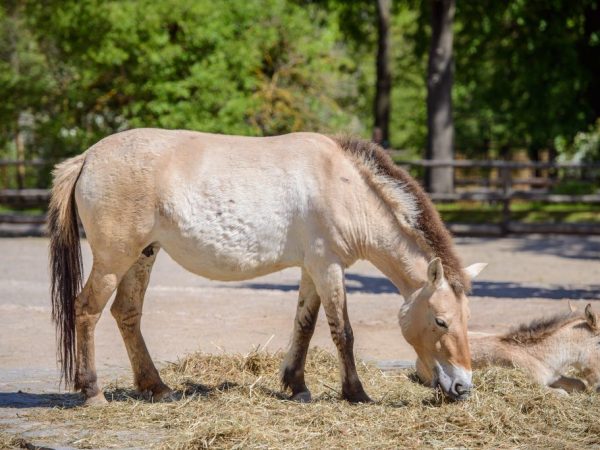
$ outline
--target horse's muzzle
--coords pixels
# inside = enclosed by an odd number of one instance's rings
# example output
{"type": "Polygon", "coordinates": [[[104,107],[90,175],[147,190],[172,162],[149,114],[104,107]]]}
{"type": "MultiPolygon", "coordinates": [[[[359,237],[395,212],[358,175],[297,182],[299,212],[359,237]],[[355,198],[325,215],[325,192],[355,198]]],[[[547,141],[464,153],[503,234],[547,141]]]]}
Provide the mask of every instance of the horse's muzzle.
{"type": "Polygon", "coordinates": [[[439,386],[447,398],[456,401],[465,400],[469,395],[472,388],[471,373],[452,365],[441,364],[435,361],[434,372],[435,376],[434,381],[434,387],[439,386]]]}

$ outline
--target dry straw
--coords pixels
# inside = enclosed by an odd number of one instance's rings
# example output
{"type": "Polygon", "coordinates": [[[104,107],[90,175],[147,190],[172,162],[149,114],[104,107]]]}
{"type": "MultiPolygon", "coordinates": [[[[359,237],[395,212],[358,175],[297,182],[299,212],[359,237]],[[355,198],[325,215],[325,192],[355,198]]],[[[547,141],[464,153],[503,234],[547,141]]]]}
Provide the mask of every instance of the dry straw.
{"type": "Polygon", "coordinates": [[[310,352],[307,370],[307,382],[313,390],[314,403],[298,404],[283,400],[277,374],[283,355],[254,352],[246,356],[194,354],[161,370],[164,380],[180,393],[181,398],[174,402],[153,404],[115,383],[107,389],[107,397],[112,400],[106,407],[44,409],[31,413],[27,418],[42,424],[45,429],[60,429],[54,439],[64,445],[82,448],[105,447],[150,447],[174,449],[210,448],[397,448],[401,447],[536,448],[580,448],[584,446],[600,446],[600,397],[593,393],[559,397],[533,385],[520,371],[494,368],[475,373],[476,390],[468,401],[449,404],[436,392],[415,382],[411,371],[385,373],[372,366],[362,365],[359,370],[366,389],[375,400],[374,404],[352,405],[339,400],[337,363],[335,357],[321,350],[310,352]]]}

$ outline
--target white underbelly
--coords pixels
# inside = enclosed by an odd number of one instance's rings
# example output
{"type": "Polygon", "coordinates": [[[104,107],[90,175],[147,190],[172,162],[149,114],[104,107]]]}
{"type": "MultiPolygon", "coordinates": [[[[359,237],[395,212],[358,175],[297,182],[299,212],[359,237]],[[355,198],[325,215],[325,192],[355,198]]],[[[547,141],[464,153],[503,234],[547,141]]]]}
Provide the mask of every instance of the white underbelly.
{"type": "Polygon", "coordinates": [[[162,248],[180,265],[191,272],[210,279],[225,281],[244,280],[264,275],[281,270],[287,267],[301,265],[301,251],[288,246],[286,240],[281,236],[274,236],[270,239],[265,239],[261,236],[251,233],[251,228],[232,230],[223,230],[223,233],[198,227],[195,233],[185,232],[175,229],[166,229],[159,234],[158,240],[162,248]]]}
{"type": "Polygon", "coordinates": [[[238,182],[224,183],[222,178],[175,193],[163,206],[165,216],[160,222],[156,235],[156,239],[168,254],[178,263],[191,272],[212,279],[227,281],[248,279],[278,271],[290,266],[301,265],[303,257],[302,231],[305,219],[297,192],[291,192],[283,186],[279,189],[270,189],[265,192],[252,191],[250,183],[238,182]]]}

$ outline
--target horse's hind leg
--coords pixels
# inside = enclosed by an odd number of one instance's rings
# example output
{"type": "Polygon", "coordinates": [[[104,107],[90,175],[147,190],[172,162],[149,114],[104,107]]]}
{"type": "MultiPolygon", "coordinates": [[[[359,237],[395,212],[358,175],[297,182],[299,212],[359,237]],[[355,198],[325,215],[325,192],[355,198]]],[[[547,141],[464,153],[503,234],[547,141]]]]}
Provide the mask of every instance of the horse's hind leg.
{"type": "Polygon", "coordinates": [[[313,282],[306,270],[302,268],[302,276],[299,288],[299,296],[297,310],[294,325],[293,338],[291,346],[284,360],[281,370],[281,376],[284,387],[288,387],[292,390],[292,395],[291,399],[303,402],[308,402],[312,399],[310,392],[306,386],[304,376],[304,371],[307,352],[315,327],[321,302],[313,282]]]}
{"type": "Polygon", "coordinates": [[[94,335],[96,325],[106,304],[116,288],[122,276],[130,266],[132,262],[128,257],[114,258],[109,262],[95,256],[93,266],[90,274],[83,289],[75,301],[76,355],[75,389],[81,390],[86,399],[86,404],[100,403],[107,402],[98,386],[95,362],[95,352],[94,335]]]}
{"type": "Polygon", "coordinates": [[[154,400],[160,400],[172,392],[170,388],[163,383],[149,354],[141,332],[141,319],[144,295],[147,288],[152,268],[160,248],[156,243],[146,248],[135,263],[128,271],[118,285],[116,297],[110,310],[116,320],[125,344],[133,372],[135,385],[139,392],[150,392],[154,400]]]}

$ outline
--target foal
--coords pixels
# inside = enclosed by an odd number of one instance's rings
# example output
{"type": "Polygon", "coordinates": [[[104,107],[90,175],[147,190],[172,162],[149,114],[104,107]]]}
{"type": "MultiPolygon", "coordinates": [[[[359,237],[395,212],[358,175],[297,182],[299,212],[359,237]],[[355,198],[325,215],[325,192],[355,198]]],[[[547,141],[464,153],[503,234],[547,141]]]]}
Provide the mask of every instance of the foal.
{"type": "MultiPolygon", "coordinates": [[[[586,384],[578,378],[569,377],[564,375],[571,368],[576,368],[589,386],[600,392],[600,324],[597,317],[589,303],[585,309],[584,316],[573,311],[542,320],[536,320],[528,324],[522,325],[505,335],[468,335],[472,353],[472,363],[474,368],[481,368],[489,366],[519,367],[525,371],[538,383],[560,393],[586,390],[586,384]]],[[[426,372],[417,360],[417,372],[422,380],[427,381],[426,372]]]]}

